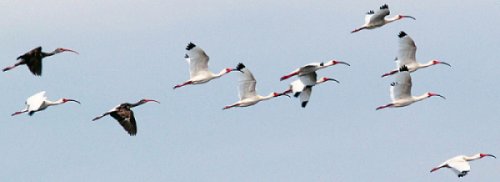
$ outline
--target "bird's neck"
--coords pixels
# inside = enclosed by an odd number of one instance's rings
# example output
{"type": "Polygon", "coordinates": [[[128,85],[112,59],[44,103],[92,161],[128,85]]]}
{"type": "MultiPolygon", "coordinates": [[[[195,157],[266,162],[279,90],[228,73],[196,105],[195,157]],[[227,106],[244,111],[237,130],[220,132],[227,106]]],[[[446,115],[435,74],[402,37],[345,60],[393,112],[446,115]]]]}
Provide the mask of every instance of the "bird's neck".
{"type": "Polygon", "coordinates": [[[48,53],[43,53],[42,56],[45,57],[53,56],[54,55],[60,53],[57,49],[53,51],[48,53]]]}
{"type": "Polygon", "coordinates": [[[45,101],[45,105],[50,106],[62,104],[64,103],[63,99],[61,99],[63,98],[59,99],[55,101],[51,101],[47,100],[45,101]]]}
{"type": "Polygon", "coordinates": [[[222,70],[217,74],[214,74],[213,76],[214,78],[218,78],[230,72],[226,69],[224,69],[222,70]]]}
{"type": "Polygon", "coordinates": [[[262,100],[268,100],[274,97],[275,97],[274,92],[270,93],[269,95],[265,96],[260,96],[259,99],[262,100]]]}
{"type": "Polygon", "coordinates": [[[476,154],[472,156],[466,156],[465,155],[464,160],[469,161],[474,161],[472,160],[480,159],[481,158],[480,154],[476,154]]]}
{"type": "Polygon", "coordinates": [[[386,24],[389,23],[396,21],[400,19],[402,19],[397,15],[395,16],[390,18],[386,18],[385,21],[386,24]]]}
{"type": "Polygon", "coordinates": [[[423,68],[428,67],[434,65],[434,64],[433,60],[430,61],[426,63],[422,64],[421,65],[419,62],[418,67],[423,68]]]}
{"type": "Polygon", "coordinates": [[[426,92],[425,94],[419,96],[415,96],[413,97],[415,102],[416,102],[429,98],[429,96],[426,92]]]}
{"type": "Polygon", "coordinates": [[[134,107],[144,104],[145,102],[138,101],[138,102],[131,104],[129,104],[131,108],[134,107]]]}

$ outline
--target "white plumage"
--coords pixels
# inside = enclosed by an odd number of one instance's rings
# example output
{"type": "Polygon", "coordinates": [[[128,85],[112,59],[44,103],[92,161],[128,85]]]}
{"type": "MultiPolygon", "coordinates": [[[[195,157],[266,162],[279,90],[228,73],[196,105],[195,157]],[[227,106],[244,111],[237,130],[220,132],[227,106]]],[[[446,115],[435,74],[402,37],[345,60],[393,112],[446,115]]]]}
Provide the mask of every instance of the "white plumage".
{"type": "Polygon", "coordinates": [[[283,93],[283,94],[287,94],[291,92],[293,93],[294,97],[299,97],[300,99],[301,105],[302,107],[306,107],[306,106],[309,101],[312,91],[312,87],[318,84],[323,83],[327,81],[336,81],[338,84],[338,81],[332,78],[323,77],[319,79],[317,79],[317,73],[315,72],[311,72],[309,73],[300,75],[298,80],[293,81],[290,85],[289,89],[284,92],[283,93]]]}
{"type": "Polygon", "coordinates": [[[208,65],[209,57],[204,51],[204,50],[192,43],[189,43],[186,48],[187,51],[185,57],[189,65],[190,79],[184,83],[174,86],[174,89],[187,85],[194,84],[200,84],[208,82],[211,80],[218,78],[234,70],[234,69],[230,68],[226,68],[222,70],[217,74],[213,73],[208,70],[208,65]]]}
{"type": "Polygon", "coordinates": [[[439,64],[443,64],[448,66],[452,66],[450,64],[437,60],[432,60],[424,64],[417,62],[416,57],[416,50],[417,48],[413,39],[406,34],[405,32],[401,31],[398,36],[399,36],[399,46],[398,57],[396,57],[396,63],[397,69],[391,71],[382,75],[382,77],[388,76],[397,73],[399,68],[403,66],[406,66],[410,72],[413,72],[419,69],[428,67],[434,65],[439,64]]]}
{"type": "Polygon", "coordinates": [[[474,161],[472,160],[480,159],[486,156],[488,156],[496,158],[494,155],[488,154],[479,153],[474,155],[469,157],[470,156],[461,155],[454,157],[444,162],[438,166],[432,169],[430,172],[433,172],[440,169],[441,168],[449,168],[459,177],[464,177],[469,172],[471,168],[470,169],[469,161],[474,161]]]}
{"type": "Polygon", "coordinates": [[[266,96],[262,96],[257,94],[256,91],[256,80],[252,73],[251,73],[249,69],[246,68],[244,64],[240,63],[237,67],[236,70],[240,71],[241,73],[239,79],[239,96],[240,100],[237,102],[231,105],[226,106],[222,109],[228,109],[234,107],[245,107],[253,105],[261,101],[284,95],[285,94],[281,94],[274,92],[273,92],[266,96]]]}
{"type": "Polygon", "coordinates": [[[411,104],[425,99],[434,96],[438,96],[444,99],[446,98],[439,94],[428,92],[422,95],[418,96],[412,96],[411,90],[412,84],[411,77],[407,67],[405,66],[400,68],[399,72],[396,76],[395,82],[391,83],[390,92],[392,102],[388,104],[381,106],[377,107],[376,110],[383,109],[389,107],[402,107],[407,106],[411,104]]]}
{"type": "Polygon", "coordinates": [[[365,22],[361,27],[354,30],[350,33],[354,33],[364,29],[372,29],[380,27],[384,25],[395,21],[404,18],[410,18],[415,20],[415,18],[411,16],[403,15],[397,15],[391,18],[385,18],[386,16],[390,14],[389,8],[387,4],[385,4],[381,6],[379,10],[375,12],[371,9],[365,16],[365,22]]]}
{"type": "Polygon", "coordinates": [[[44,110],[48,107],[50,106],[57,105],[65,103],[69,101],[76,102],[80,104],[80,102],[72,99],[63,98],[59,99],[56,101],[49,101],[46,96],[46,92],[45,91],[41,91],[27,98],[26,103],[25,101],[26,106],[23,110],[13,113],[12,116],[20,114],[27,112],[31,116],[36,112],[44,110]]]}

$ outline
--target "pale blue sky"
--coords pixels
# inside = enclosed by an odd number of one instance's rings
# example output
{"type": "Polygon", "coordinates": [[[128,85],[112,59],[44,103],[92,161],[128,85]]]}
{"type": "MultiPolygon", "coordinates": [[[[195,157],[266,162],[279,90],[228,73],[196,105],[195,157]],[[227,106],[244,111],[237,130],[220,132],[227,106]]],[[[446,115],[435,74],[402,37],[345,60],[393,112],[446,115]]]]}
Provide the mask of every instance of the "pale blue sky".
{"type": "MultiPolygon", "coordinates": [[[[456,155],[482,152],[500,155],[498,111],[499,76],[497,54],[500,49],[499,26],[500,4],[497,0],[475,1],[355,1],[222,1],[92,1],[25,1],[3,0],[0,4],[1,18],[0,54],[1,68],[15,63],[15,58],[37,46],[42,46],[46,52],[61,46],[79,51],[80,55],[66,53],[45,59],[42,78],[33,76],[25,66],[0,74],[3,91],[0,109],[0,144],[2,148],[0,181],[234,181],[358,182],[363,181],[457,181],[455,174],[448,170],[429,173],[431,168],[456,155]],[[317,87],[306,110],[300,107],[298,100],[284,97],[260,103],[255,106],[222,111],[222,107],[237,100],[237,76],[231,74],[203,85],[189,86],[174,91],[171,87],[188,79],[188,68],[184,58],[186,44],[191,41],[202,47],[211,58],[210,69],[215,72],[243,61],[256,77],[258,92],[263,95],[288,88],[289,81],[279,82],[281,76],[306,63],[336,59],[349,62],[352,67],[336,66],[318,72],[318,76],[328,76],[340,80],[341,84],[325,84],[317,87]],[[393,78],[380,78],[381,74],[396,67],[393,60],[397,52],[398,40],[397,35],[400,30],[406,31],[418,45],[417,60],[441,59],[454,67],[436,66],[413,73],[414,95],[432,91],[446,96],[447,100],[433,98],[404,108],[375,111],[376,107],[389,102],[389,84],[393,78]],[[91,123],[92,118],[123,102],[134,102],[142,98],[158,99],[162,104],[147,104],[134,109],[138,125],[138,136],[130,137],[110,116],[91,123]],[[365,12],[385,3],[389,4],[392,14],[404,13],[416,17],[417,21],[403,20],[378,29],[350,34],[351,30],[363,24],[365,12]],[[46,89],[49,99],[67,97],[82,101],[81,105],[71,103],[47,109],[30,117],[26,115],[11,117],[10,113],[23,109],[26,97],[46,89]]],[[[500,161],[491,158],[472,162],[472,171],[460,181],[494,181],[500,179],[500,161]]]]}

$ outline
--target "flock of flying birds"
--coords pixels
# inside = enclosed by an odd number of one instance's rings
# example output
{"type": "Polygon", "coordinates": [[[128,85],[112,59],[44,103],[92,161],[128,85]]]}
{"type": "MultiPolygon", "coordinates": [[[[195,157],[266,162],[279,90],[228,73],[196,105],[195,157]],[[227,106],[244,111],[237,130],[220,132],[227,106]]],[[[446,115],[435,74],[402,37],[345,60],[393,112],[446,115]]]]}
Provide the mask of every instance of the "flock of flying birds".
{"type": "MultiPolygon", "coordinates": [[[[297,75],[298,79],[292,82],[287,90],[280,92],[273,92],[266,96],[261,96],[256,93],[256,79],[250,71],[243,63],[239,63],[235,68],[226,68],[217,73],[213,73],[208,70],[208,64],[209,58],[204,51],[193,43],[189,43],[186,48],[187,52],[185,57],[189,65],[190,78],[185,82],[174,86],[175,89],[188,85],[203,84],[234,71],[239,72],[240,77],[239,82],[239,94],[240,100],[230,105],[225,106],[223,109],[228,109],[234,107],[245,107],[254,105],[261,101],[281,96],[287,96],[291,93],[300,99],[301,107],[306,107],[312,92],[312,87],[318,84],[330,81],[340,82],[336,79],[325,77],[318,78],[316,71],[335,65],[340,64],[350,66],[350,64],[341,61],[333,60],[323,63],[310,63],[298,68],[290,73],[280,78],[281,82],[282,81],[297,75]]],[[[446,65],[452,67],[448,63],[437,60],[432,60],[424,64],[420,63],[416,61],[416,45],[412,38],[408,36],[405,32],[401,31],[398,36],[399,38],[399,52],[396,60],[397,68],[382,75],[382,77],[394,75],[396,80],[391,83],[390,90],[391,102],[376,108],[378,110],[390,107],[403,107],[411,104],[434,96],[438,96],[444,99],[446,98],[440,94],[429,92],[419,96],[412,96],[411,91],[412,83],[410,73],[420,69],[439,64],[446,65]]],[[[115,107],[92,120],[93,121],[97,120],[107,115],[109,115],[118,121],[123,128],[132,136],[137,133],[137,128],[134,114],[131,108],[141,105],[148,102],[160,102],[150,99],[142,99],[135,103],[123,103],[115,107]]],[[[40,46],[16,58],[18,62],[13,65],[3,69],[4,72],[12,69],[20,65],[27,65],[30,71],[37,76],[41,76],[42,72],[42,59],[63,52],[72,52],[78,54],[78,52],[64,48],[58,48],[51,52],[47,53],[43,52],[40,46]]],[[[397,15],[391,18],[386,18],[390,13],[388,6],[385,4],[377,11],[370,10],[365,17],[365,24],[350,33],[354,33],[366,29],[373,29],[404,18],[416,19],[414,17],[405,15],[397,15]]],[[[26,101],[26,106],[23,110],[13,113],[12,116],[21,114],[26,112],[31,116],[36,112],[44,110],[50,106],[62,104],[70,101],[81,104],[75,99],[62,98],[55,101],[48,101],[44,90],[29,97],[26,101]]],[[[441,168],[450,168],[460,177],[464,176],[471,170],[468,161],[479,159],[487,156],[497,158],[490,154],[479,153],[469,157],[462,155],[452,158],[429,171],[433,172],[441,168]]]]}

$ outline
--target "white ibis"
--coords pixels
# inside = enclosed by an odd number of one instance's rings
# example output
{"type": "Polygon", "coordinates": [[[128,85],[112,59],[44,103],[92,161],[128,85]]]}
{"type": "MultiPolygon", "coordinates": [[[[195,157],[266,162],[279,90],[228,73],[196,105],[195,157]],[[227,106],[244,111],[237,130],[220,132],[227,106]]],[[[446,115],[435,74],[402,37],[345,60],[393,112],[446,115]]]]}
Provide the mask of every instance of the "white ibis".
{"type": "Polygon", "coordinates": [[[12,66],[7,67],[3,69],[3,72],[7,71],[16,67],[20,65],[26,64],[31,72],[35,75],[37,76],[41,76],[42,72],[42,59],[46,57],[50,56],[67,51],[72,52],[78,54],[78,52],[69,49],[63,48],[58,48],[53,51],[49,53],[42,52],[42,47],[38,47],[22,55],[17,58],[18,62],[12,66]]]}
{"type": "Polygon", "coordinates": [[[414,17],[405,15],[397,15],[391,18],[387,18],[387,20],[385,17],[390,14],[389,8],[387,4],[385,4],[381,6],[379,11],[375,12],[371,10],[366,14],[365,19],[365,24],[359,28],[355,29],[350,33],[354,33],[364,29],[372,29],[377,28],[389,23],[399,20],[403,18],[410,18],[414,20],[416,20],[414,17]]]}
{"type": "Polygon", "coordinates": [[[55,101],[49,101],[45,95],[46,94],[45,90],[35,94],[31,96],[26,100],[25,105],[26,103],[26,108],[21,111],[16,112],[10,115],[13,116],[27,112],[31,116],[36,112],[41,111],[46,109],[47,107],[66,103],[66,102],[71,101],[80,104],[80,102],[72,99],[62,98],[55,101]]]}
{"type": "Polygon", "coordinates": [[[338,83],[339,83],[339,81],[335,79],[331,78],[323,77],[318,80],[316,72],[313,72],[299,76],[299,79],[292,82],[290,85],[289,89],[283,92],[283,94],[293,93],[294,98],[295,97],[300,97],[301,107],[305,108],[308,102],[312,91],[312,87],[318,84],[325,83],[323,82],[330,81],[334,81],[338,83]]]}
{"type": "Polygon", "coordinates": [[[237,102],[231,105],[226,106],[222,109],[228,109],[234,107],[245,107],[257,104],[258,102],[280,96],[285,95],[285,94],[273,92],[266,96],[257,95],[255,88],[256,86],[256,81],[250,70],[246,68],[244,64],[240,63],[237,66],[236,70],[240,71],[241,75],[239,81],[239,94],[240,100],[237,102]]]}
{"type": "Polygon", "coordinates": [[[460,179],[460,177],[464,177],[470,170],[469,160],[470,161],[474,161],[472,160],[480,159],[487,156],[491,157],[496,158],[493,154],[487,154],[479,153],[474,155],[469,157],[470,156],[461,155],[454,157],[446,161],[437,167],[433,168],[430,172],[433,172],[442,168],[449,168],[453,170],[458,176],[460,179]]]}
{"type": "Polygon", "coordinates": [[[204,50],[200,48],[194,44],[190,42],[186,48],[187,52],[185,57],[189,65],[190,79],[184,83],[173,86],[174,89],[182,87],[186,85],[195,84],[201,84],[220,77],[235,70],[231,68],[226,68],[220,71],[219,73],[215,74],[208,70],[208,64],[209,58],[204,51],[204,50]]]}
{"type": "Polygon", "coordinates": [[[107,115],[110,115],[120,123],[120,124],[131,136],[136,135],[137,131],[136,121],[134,115],[133,111],[130,109],[132,108],[143,104],[149,102],[154,102],[159,103],[158,101],[150,99],[142,99],[136,103],[130,104],[132,103],[123,103],[113,108],[109,111],[105,113],[100,116],[94,118],[92,121],[95,121],[107,115]]]}
{"type": "Polygon", "coordinates": [[[326,63],[320,62],[322,63],[310,63],[302,67],[301,67],[286,75],[281,77],[280,80],[282,81],[289,78],[294,76],[297,75],[301,76],[302,75],[311,73],[324,68],[338,64],[343,64],[349,66],[351,65],[345,62],[335,60],[331,60],[326,63]]]}
{"type": "MultiPolygon", "coordinates": [[[[451,65],[445,62],[444,62],[437,60],[432,60],[424,64],[416,62],[416,48],[417,48],[414,41],[403,31],[401,31],[398,36],[400,38],[399,43],[399,51],[397,59],[396,57],[397,68],[399,68],[404,65],[407,66],[410,72],[413,72],[419,69],[428,67],[433,65],[440,64],[446,65],[451,67],[451,65]]],[[[394,74],[398,72],[398,69],[396,69],[382,75],[382,77],[388,76],[394,74]]]]}
{"type": "Polygon", "coordinates": [[[383,109],[389,107],[402,107],[407,106],[411,104],[428,98],[434,96],[438,96],[444,99],[446,98],[439,94],[428,92],[420,96],[412,96],[411,91],[412,83],[410,74],[407,67],[404,66],[400,68],[399,72],[396,76],[396,81],[391,83],[390,91],[391,95],[392,102],[388,104],[381,106],[377,107],[376,110],[383,109]]]}

